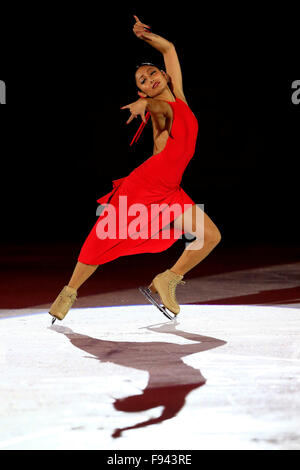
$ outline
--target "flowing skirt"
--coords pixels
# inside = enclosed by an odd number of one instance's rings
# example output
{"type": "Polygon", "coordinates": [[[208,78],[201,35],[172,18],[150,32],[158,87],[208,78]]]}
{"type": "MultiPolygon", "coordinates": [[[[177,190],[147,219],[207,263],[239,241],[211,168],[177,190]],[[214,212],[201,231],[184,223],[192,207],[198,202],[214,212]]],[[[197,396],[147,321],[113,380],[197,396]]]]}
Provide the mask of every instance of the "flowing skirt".
{"type": "Polygon", "coordinates": [[[165,184],[158,177],[154,183],[153,178],[143,176],[138,168],[126,177],[113,180],[113,190],[96,201],[100,203],[96,214],[100,214],[95,224],[86,239],[79,253],[78,261],[87,264],[98,265],[106,263],[122,256],[144,253],[150,253],[161,252],[167,249],[183,236],[184,231],[174,227],[173,222],[180,215],[195,204],[192,200],[178,184],[165,184]]]}

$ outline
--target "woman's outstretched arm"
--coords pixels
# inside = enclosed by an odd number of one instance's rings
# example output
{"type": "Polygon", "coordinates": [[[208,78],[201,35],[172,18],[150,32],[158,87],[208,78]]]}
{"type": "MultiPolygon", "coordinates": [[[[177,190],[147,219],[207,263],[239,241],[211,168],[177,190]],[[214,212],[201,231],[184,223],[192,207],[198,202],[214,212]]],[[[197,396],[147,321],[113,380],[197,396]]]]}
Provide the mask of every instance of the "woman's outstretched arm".
{"type": "Polygon", "coordinates": [[[174,44],[166,39],[160,36],[153,33],[149,32],[149,26],[144,24],[134,15],[135,20],[136,22],[133,28],[134,34],[139,38],[143,40],[163,54],[166,72],[170,78],[175,96],[186,100],[184,96],[183,88],[182,73],[180,64],[176,50],[174,44]]]}
{"type": "Polygon", "coordinates": [[[145,98],[141,97],[140,99],[128,105],[121,107],[121,109],[127,109],[130,111],[131,115],[125,124],[128,124],[135,118],[140,115],[141,119],[146,123],[146,119],[145,114],[147,110],[153,115],[166,114],[166,104],[152,98],[145,98]]]}
{"type": "Polygon", "coordinates": [[[174,324],[170,323],[168,324],[164,324],[159,327],[146,327],[151,331],[161,332],[165,333],[172,334],[182,337],[191,341],[198,342],[195,344],[186,344],[180,346],[185,354],[191,354],[219,347],[227,344],[226,341],[212,337],[202,335],[194,333],[191,333],[176,329],[174,324]]]}

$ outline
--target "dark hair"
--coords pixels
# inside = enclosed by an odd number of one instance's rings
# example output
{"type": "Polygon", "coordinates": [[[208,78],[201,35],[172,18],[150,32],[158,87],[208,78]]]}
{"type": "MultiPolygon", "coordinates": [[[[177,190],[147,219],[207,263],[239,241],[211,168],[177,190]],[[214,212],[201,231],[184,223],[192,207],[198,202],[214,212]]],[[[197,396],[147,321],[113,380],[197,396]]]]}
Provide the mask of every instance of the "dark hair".
{"type": "Polygon", "coordinates": [[[145,66],[146,66],[146,65],[155,67],[160,70],[162,70],[164,67],[156,65],[150,62],[143,62],[138,65],[136,65],[136,72],[140,67],[145,66]]]}
{"type": "Polygon", "coordinates": [[[156,65],[152,63],[148,62],[144,62],[140,63],[140,64],[136,66],[136,70],[141,67],[147,65],[156,67],[156,65]]]}

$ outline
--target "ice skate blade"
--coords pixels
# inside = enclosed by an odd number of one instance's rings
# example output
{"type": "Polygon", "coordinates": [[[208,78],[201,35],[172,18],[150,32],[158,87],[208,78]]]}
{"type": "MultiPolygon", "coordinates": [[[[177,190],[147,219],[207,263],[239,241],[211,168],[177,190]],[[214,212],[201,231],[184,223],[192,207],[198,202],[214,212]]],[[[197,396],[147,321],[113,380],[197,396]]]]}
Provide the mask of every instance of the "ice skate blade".
{"type": "Polygon", "coordinates": [[[165,307],[161,305],[154,299],[150,290],[148,287],[139,287],[139,290],[146,298],[148,300],[155,306],[170,320],[174,320],[176,317],[175,315],[173,316],[170,315],[167,311],[165,307]]]}
{"type": "Polygon", "coordinates": [[[57,318],[55,317],[49,312],[49,313],[52,317],[51,324],[52,326],[54,324],[57,318]]]}

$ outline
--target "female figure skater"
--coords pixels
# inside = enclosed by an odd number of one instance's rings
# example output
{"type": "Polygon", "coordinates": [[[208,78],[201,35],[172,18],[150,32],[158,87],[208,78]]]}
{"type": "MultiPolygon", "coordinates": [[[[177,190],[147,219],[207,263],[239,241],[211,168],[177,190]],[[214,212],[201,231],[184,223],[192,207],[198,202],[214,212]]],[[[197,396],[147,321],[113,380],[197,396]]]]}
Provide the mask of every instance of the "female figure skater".
{"type": "MultiPolygon", "coordinates": [[[[119,230],[126,230],[126,236],[105,238],[99,236],[99,226],[104,217],[102,213],[84,243],[79,254],[77,263],[68,284],[64,287],[52,305],[49,312],[55,319],[63,320],[77,298],[77,290],[100,265],[122,256],[150,252],[160,252],[166,250],[184,233],[192,234],[196,239],[188,245],[174,265],[154,278],[148,288],[140,288],[146,297],[170,318],[174,318],[167,313],[166,308],[176,316],[180,310],[175,293],[176,286],[182,282],[183,276],[205,258],[221,240],[220,232],[213,222],[179,186],[185,169],[194,154],[198,130],[197,120],[188,105],[183,91],[181,68],[174,44],[150,31],[150,27],[144,24],[135,16],[135,24],[133,30],[134,34],[162,53],[166,71],[160,70],[154,65],[146,64],[137,68],[135,75],[139,98],[138,100],[121,108],[130,110],[128,124],[140,115],[144,125],[146,121],[146,112],[151,115],[154,143],[153,155],[136,168],[126,177],[113,181],[113,191],[97,200],[100,204],[109,202],[115,209],[116,219],[119,230]],[[177,206],[173,214],[173,220],[169,220],[170,233],[168,238],[156,238],[166,229],[160,223],[155,235],[138,238],[127,235],[130,231],[134,234],[134,230],[127,212],[125,217],[121,215],[121,196],[126,196],[127,206],[141,203],[147,208],[154,204],[164,205],[163,207],[177,206]],[[158,294],[162,303],[161,309],[152,294],[158,294]]],[[[158,217],[149,212],[139,219],[141,227],[145,230],[158,217]]]]}

